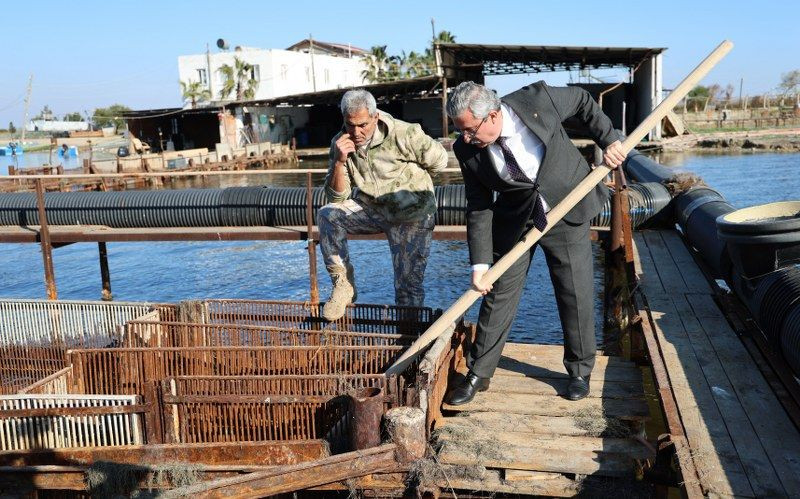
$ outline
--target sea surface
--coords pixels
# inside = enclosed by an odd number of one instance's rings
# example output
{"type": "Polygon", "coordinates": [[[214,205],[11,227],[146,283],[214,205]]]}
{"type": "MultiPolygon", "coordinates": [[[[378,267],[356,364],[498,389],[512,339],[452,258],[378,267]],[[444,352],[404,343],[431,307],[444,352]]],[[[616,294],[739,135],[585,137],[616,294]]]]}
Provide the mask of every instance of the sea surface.
{"type": "MultiPolygon", "coordinates": [[[[114,300],[172,302],[186,299],[225,298],[307,300],[309,296],[308,256],[304,242],[245,241],[241,242],[198,242],[108,243],[108,252],[114,300]]],[[[707,184],[719,191],[737,208],[783,200],[800,199],[800,154],[780,154],[758,153],[734,155],[715,155],[686,153],[657,155],[656,160],[679,171],[690,171],[704,178],[707,184]]],[[[509,336],[511,340],[546,343],[561,343],[562,337],[553,292],[543,254],[536,251],[518,313],[509,336]]],[[[427,306],[446,309],[468,288],[470,272],[466,242],[433,241],[425,279],[427,306]]],[[[79,243],[54,249],[54,265],[59,299],[99,300],[101,288],[97,244],[79,243]]],[[[45,298],[42,258],[37,244],[0,244],[0,298],[45,298]]],[[[386,241],[350,241],[350,252],[355,269],[360,303],[394,303],[392,268],[386,241]]],[[[272,174],[236,179],[186,182],[183,187],[213,187],[261,183],[279,185],[305,185],[305,175],[272,174]]],[[[597,324],[601,324],[602,282],[602,254],[595,244],[595,287],[597,324]]],[[[47,153],[30,153],[19,157],[19,166],[40,166],[48,160],[47,153]]],[[[330,293],[330,283],[318,254],[320,294],[323,299],[330,293]]],[[[10,158],[0,158],[0,174],[6,174],[10,158]]],[[[324,168],[324,163],[303,162],[302,167],[324,168]]],[[[71,158],[65,167],[77,167],[81,159],[71,158]]],[[[475,320],[478,304],[469,310],[468,318],[475,320]]],[[[323,176],[314,175],[314,185],[321,185],[323,176]]]]}

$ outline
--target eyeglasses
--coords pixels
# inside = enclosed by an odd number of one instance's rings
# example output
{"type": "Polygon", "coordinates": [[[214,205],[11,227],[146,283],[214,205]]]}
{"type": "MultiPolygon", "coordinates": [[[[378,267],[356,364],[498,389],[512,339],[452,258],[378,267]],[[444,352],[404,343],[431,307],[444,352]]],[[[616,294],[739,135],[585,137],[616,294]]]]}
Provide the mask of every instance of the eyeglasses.
{"type": "Polygon", "coordinates": [[[460,132],[463,137],[465,141],[471,141],[475,136],[478,132],[480,128],[487,120],[488,116],[485,116],[481,121],[478,126],[475,127],[474,130],[465,129],[460,132]]]}

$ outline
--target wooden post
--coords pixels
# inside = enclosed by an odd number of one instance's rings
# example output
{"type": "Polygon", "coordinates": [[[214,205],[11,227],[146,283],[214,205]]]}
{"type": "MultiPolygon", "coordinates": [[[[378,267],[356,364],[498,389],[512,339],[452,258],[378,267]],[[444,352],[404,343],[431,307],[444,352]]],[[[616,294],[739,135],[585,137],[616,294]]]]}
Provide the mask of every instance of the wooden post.
{"type": "Polygon", "coordinates": [[[387,430],[391,440],[397,447],[395,454],[397,461],[402,464],[407,464],[420,459],[424,457],[427,444],[425,428],[425,413],[421,408],[403,406],[391,409],[385,415],[387,430]]]}
{"type": "Polygon", "coordinates": [[[100,241],[98,243],[102,287],[101,298],[104,301],[112,301],[113,299],[110,284],[110,275],[107,254],[106,242],[100,241]]]}
{"type": "Polygon", "coordinates": [[[446,138],[449,136],[448,125],[448,118],[446,109],[447,99],[447,78],[443,76],[441,79],[442,85],[442,138],[446,138]]]}
{"type": "Polygon", "coordinates": [[[312,174],[308,171],[306,186],[306,217],[307,223],[309,266],[310,290],[310,301],[315,304],[319,304],[319,294],[317,274],[316,249],[316,244],[313,237],[313,208],[312,203],[313,199],[312,174]]]}
{"type": "Polygon", "coordinates": [[[44,266],[45,280],[47,296],[49,300],[57,300],[57,292],[54,273],[52,254],[52,248],[46,216],[44,191],[41,179],[36,179],[35,183],[40,230],[40,240],[44,266]]]}

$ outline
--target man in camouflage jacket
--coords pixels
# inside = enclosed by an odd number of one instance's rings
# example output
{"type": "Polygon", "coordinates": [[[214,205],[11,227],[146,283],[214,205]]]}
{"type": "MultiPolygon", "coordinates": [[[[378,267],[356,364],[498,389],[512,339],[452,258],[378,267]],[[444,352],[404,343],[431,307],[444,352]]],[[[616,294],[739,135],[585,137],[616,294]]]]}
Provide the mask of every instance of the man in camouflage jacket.
{"type": "Polygon", "coordinates": [[[323,316],[329,320],[336,320],[343,316],[347,305],[356,299],[354,275],[348,252],[347,234],[385,233],[389,243],[394,271],[395,299],[397,305],[422,306],[424,302],[423,279],[430,248],[436,203],[431,176],[447,166],[447,153],[438,142],[425,134],[419,125],[403,122],[377,109],[374,97],[366,90],[351,90],[344,94],[340,105],[344,121],[344,130],[332,138],[328,173],[325,182],[325,190],[329,203],[318,210],[318,224],[323,258],[333,284],[331,298],[323,308],[323,316]]]}

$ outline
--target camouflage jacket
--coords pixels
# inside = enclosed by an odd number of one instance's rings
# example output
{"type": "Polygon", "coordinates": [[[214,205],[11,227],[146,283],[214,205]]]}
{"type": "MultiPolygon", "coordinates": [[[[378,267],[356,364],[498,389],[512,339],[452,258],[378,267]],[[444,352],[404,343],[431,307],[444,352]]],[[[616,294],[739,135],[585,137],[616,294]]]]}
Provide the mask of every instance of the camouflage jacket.
{"type": "Polygon", "coordinates": [[[444,148],[434,139],[426,135],[418,124],[411,124],[395,119],[385,112],[379,111],[378,128],[365,154],[357,152],[348,156],[345,179],[347,186],[343,192],[334,191],[330,186],[335,163],[335,143],[342,134],[341,132],[332,139],[329,160],[328,174],[325,181],[325,191],[329,202],[342,202],[352,195],[380,212],[388,221],[399,223],[417,221],[426,215],[436,213],[436,203],[431,176],[447,166],[447,154],[444,148]]]}

